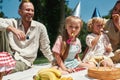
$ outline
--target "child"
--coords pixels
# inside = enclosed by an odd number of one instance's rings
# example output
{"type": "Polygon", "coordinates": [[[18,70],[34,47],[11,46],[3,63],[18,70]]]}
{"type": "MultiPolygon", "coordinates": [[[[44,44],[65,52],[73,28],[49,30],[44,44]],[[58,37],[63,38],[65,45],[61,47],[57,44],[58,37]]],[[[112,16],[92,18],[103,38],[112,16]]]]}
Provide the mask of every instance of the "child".
{"type": "Polygon", "coordinates": [[[80,57],[79,58],[79,54],[81,51],[81,43],[79,39],[77,38],[79,34],[82,27],[82,23],[83,24],[81,19],[77,17],[73,16],[68,16],[65,21],[65,24],[63,28],[62,34],[58,36],[56,41],[52,49],[54,55],[56,60],[57,64],[58,65],[60,70],[66,73],[69,73],[74,72],[76,68],[81,67],[93,67],[96,65],[89,63],[82,63],[80,57]]]}
{"type": "Polygon", "coordinates": [[[107,33],[107,31],[103,31],[104,23],[105,25],[105,20],[103,18],[97,17],[95,17],[89,20],[87,25],[88,27],[88,31],[93,33],[88,34],[86,38],[86,44],[87,44],[89,48],[83,60],[83,62],[88,62],[92,60],[89,60],[93,58],[94,55],[94,58],[99,56],[100,59],[100,55],[101,57],[102,55],[101,59],[102,58],[105,60],[102,62],[104,66],[113,66],[113,62],[112,61],[109,57],[111,57],[115,55],[112,53],[112,49],[111,45],[109,41],[109,39],[107,35],[104,33],[107,33]]]}

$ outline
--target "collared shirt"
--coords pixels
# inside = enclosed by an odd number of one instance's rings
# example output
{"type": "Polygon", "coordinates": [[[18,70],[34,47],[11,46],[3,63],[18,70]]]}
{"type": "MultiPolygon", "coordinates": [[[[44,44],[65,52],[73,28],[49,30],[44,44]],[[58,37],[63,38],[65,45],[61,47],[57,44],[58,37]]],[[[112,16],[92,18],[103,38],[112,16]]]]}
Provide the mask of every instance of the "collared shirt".
{"type": "MultiPolygon", "coordinates": [[[[17,38],[12,32],[8,32],[8,37],[10,46],[12,50],[15,54],[15,56],[14,56],[16,60],[20,60],[24,62],[29,66],[31,66],[31,65],[36,58],[38,49],[40,46],[40,49],[44,55],[44,56],[48,58],[49,61],[52,61],[53,59],[52,53],[50,49],[50,45],[49,45],[50,43],[46,28],[42,23],[38,22],[33,20],[31,23],[30,27],[27,32],[26,35],[26,39],[25,41],[21,41],[17,39],[17,38]]],[[[22,24],[21,19],[6,19],[0,18],[0,30],[5,30],[9,25],[21,30],[24,32],[25,32],[24,27],[22,24]]]]}

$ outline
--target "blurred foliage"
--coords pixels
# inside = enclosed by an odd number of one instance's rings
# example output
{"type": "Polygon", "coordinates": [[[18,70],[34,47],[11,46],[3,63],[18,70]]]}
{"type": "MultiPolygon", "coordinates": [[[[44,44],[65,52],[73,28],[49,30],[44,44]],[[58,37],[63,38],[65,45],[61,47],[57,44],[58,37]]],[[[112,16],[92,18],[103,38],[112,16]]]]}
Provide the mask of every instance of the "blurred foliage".
{"type": "MultiPolygon", "coordinates": [[[[60,7],[60,1],[62,0],[31,0],[33,3],[35,7],[35,14],[34,19],[38,21],[43,23],[46,27],[48,31],[48,33],[51,43],[51,47],[52,47],[58,34],[59,25],[60,21],[60,14],[61,16],[60,12],[61,14],[60,10],[61,12],[60,7]]],[[[66,15],[70,13],[70,9],[64,4],[66,9],[65,14],[66,12],[65,16],[66,15]]]]}
{"type": "MultiPolygon", "coordinates": [[[[62,10],[61,12],[61,4],[60,4],[62,0],[31,0],[31,1],[34,5],[35,9],[35,13],[34,20],[36,20],[42,23],[46,26],[48,32],[49,38],[51,42],[51,49],[55,41],[59,31],[61,16],[61,14],[62,10]]],[[[70,15],[71,11],[71,9],[69,9],[65,3],[65,1],[63,0],[64,3],[62,3],[65,7],[65,9],[62,9],[63,10],[65,10],[65,12],[63,16],[64,17],[68,15],[70,15]]],[[[39,53],[41,53],[41,52],[39,49],[39,53]]],[[[43,54],[40,54],[40,55],[41,56],[43,54]]]]}
{"type": "Polygon", "coordinates": [[[81,40],[82,48],[83,53],[84,51],[85,50],[87,46],[86,43],[86,39],[85,39],[88,33],[87,29],[87,25],[84,21],[83,26],[80,33],[79,38],[81,40]]]}
{"type": "Polygon", "coordinates": [[[5,17],[5,16],[3,12],[0,12],[0,17],[5,17]]]}
{"type": "Polygon", "coordinates": [[[40,56],[42,57],[39,57],[35,60],[33,64],[37,64],[48,63],[49,62],[48,59],[47,60],[44,56],[40,56]]]}
{"type": "MultiPolygon", "coordinates": [[[[35,9],[35,14],[34,19],[43,23],[43,25],[44,23],[48,31],[48,34],[51,42],[50,46],[51,44],[51,49],[53,45],[59,32],[60,24],[59,24],[61,19],[61,15],[62,15],[61,13],[62,11],[61,12],[61,8],[65,8],[66,9],[62,9],[63,10],[65,10],[65,12],[63,11],[64,13],[64,17],[68,16],[72,14],[72,10],[69,8],[68,7],[65,2],[65,0],[64,1],[64,3],[62,3],[65,7],[61,6],[61,3],[63,0],[31,0],[34,5],[35,9]]],[[[83,53],[86,48],[86,44],[85,39],[88,33],[87,28],[87,26],[85,22],[84,21],[83,27],[80,33],[79,38],[81,40],[82,48],[83,53]]],[[[41,53],[40,49],[38,53],[41,53]]],[[[40,56],[44,54],[42,54],[37,55],[40,56]]]]}

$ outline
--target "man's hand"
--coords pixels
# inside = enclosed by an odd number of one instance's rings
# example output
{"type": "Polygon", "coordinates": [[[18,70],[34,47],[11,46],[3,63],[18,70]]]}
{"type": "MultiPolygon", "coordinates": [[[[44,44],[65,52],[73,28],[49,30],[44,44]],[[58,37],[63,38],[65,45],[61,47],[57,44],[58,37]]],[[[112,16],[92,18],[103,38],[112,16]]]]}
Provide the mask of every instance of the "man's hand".
{"type": "Polygon", "coordinates": [[[8,25],[7,30],[10,31],[15,35],[16,35],[16,36],[19,40],[24,41],[26,38],[25,33],[22,31],[13,27],[9,26],[8,25]]]}

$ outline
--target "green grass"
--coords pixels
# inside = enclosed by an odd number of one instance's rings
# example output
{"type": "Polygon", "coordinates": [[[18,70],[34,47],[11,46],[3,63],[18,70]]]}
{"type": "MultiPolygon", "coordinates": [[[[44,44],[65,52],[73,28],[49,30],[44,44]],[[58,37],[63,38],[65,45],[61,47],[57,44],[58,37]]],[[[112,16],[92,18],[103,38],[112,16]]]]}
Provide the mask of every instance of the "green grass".
{"type": "MultiPolygon", "coordinates": [[[[49,62],[48,59],[43,56],[38,58],[34,61],[33,65],[34,64],[39,64],[48,63],[49,62]]],[[[82,57],[82,54],[80,54],[80,57],[82,57]]]]}
{"type": "Polygon", "coordinates": [[[43,56],[38,58],[34,61],[33,65],[34,64],[39,64],[48,63],[50,61],[46,60],[48,59],[43,56]]]}

